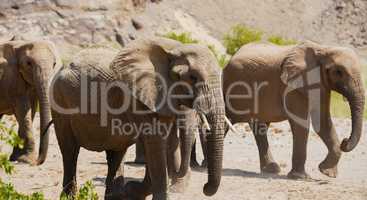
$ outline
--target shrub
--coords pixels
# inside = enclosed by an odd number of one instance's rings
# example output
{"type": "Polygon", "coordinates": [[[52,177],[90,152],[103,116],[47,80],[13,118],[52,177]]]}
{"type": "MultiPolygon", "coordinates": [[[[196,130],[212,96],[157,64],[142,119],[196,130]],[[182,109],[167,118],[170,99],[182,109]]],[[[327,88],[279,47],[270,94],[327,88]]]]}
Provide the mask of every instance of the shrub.
{"type": "Polygon", "coordinates": [[[228,64],[229,60],[225,54],[222,54],[218,53],[218,52],[213,45],[208,45],[208,47],[212,52],[216,58],[220,67],[223,68],[228,64]]]}
{"type": "MultiPolygon", "coordinates": [[[[164,37],[172,39],[180,42],[186,44],[193,44],[202,43],[197,40],[192,38],[191,33],[185,32],[181,33],[169,32],[167,34],[163,35],[164,37]]],[[[207,45],[208,47],[212,52],[216,58],[221,68],[225,67],[229,60],[228,60],[226,55],[222,55],[218,53],[219,52],[215,49],[214,45],[207,45]]]]}
{"type": "Polygon", "coordinates": [[[0,180],[0,199],[15,200],[44,200],[44,198],[43,194],[39,193],[34,193],[30,195],[25,195],[20,193],[15,190],[13,185],[10,183],[5,183],[0,180]]]}
{"type": "MultiPolygon", "coordinates": [[[[0,199],[19,200],[43,200],[44,198],[42,194],[40,193],[34,193],[30,195],[26,195],[18,192],[14,189],[14,186],[10,183],[4,183],[0,178],[0,199]]],[[[14,130],[15,123],[14,125],[13,125],[9,128],[2,122],[0,122],[0,140],[13,147],[17,147],[22,148],[23,146],[23,142],[21,139],[14,130]]],[[[4,153],[0,153],[0,168],[7,174],[12,174],[14,171],[14,167],[10,161],[9,162],[9,157],[8,155],[4,153]]]]}
{"type": "Polygon", "coordinates": [[[288,45],[292,45],[297,43],[298,42],[292,39],[287,39],[283,38],[280,36],[272,35],[274,36],[270,36],[268,39],[267,38],[268,42],[278,45],[283,46],[288,45]]]}
{"type": "Polygon", "coordinates": [[[224,42],[225,46],[227,49],[227,53],[231,55],[234,55],[238,50],[240,48],[244,45],[253,42],[260,41],[262,40],[263,32],[259,30],[252,29],[246,26],[242,25],[236,25],[231,29],[230,33],[226,34],[224,37],[224,42]]]}
{"type": "Polygon", "coordinates": [[[70,199],[79,200],[98,200],[99,198],[91,181],[87,181],[79,190],[77,194],[76,194],[74,198],[69,197],[64,194],[62,195],[61,196],[60,200],[72,200],[70,199]]]}
{"type": "Polygon", "coordinates": [[[174,40],[179,41],[184,44],[199,43],[199,41],[195,39],[192,38],[191,34],[187,32],[180,33],[170,32],[169,32],[164,35],[163,36],[167,38],[173,39],[174,40]]]}
{"type": "MultiPolygon", "coordinates": [[[[23,148],[23,142],[14,130],[15,123],[14,125],[13,125],[9,128],[2,122],[0,122],[0,141],[6,142],[5,143],[5,144],[15,147],[23,148]]],[[[13,173],[14,169],[14,167],[9,160],[9,156],[8,155],[4,153],[0,153],[0,168],[5,171],[6,174],[10,174],[13,173]]]]}

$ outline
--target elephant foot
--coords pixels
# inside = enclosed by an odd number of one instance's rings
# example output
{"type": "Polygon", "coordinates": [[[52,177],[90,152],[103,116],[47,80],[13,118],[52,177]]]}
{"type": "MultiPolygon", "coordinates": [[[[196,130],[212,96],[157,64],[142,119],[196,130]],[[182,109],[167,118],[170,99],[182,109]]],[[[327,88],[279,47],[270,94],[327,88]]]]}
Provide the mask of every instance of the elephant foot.
{"type": "Polygon", "coordinates": [[[180,178],[174,178],[173,177],[172,182],[169,188],[169,191],[173,193],[184,193],[186,188],[188,187],[188,184],[191,176],[191,172],[189,170],[185,176],[186,177],[180,178]]]}
{"type": "Polygon", "coordinates": [[[311,177],[304,171],[300,172],[294,171],[296,170],[292,170],[288,173],[287,177],[290,179],[298,180],[302,179],[304,180],[311,179],[311,177]]]}
{"type": "Polygon", "coordinates": [[[123,189],[122,196],[121,194],[120,199],[127,200],[145,200],[147,192],[147,188],[146,187],[143,183],[134,181],[129,181],[123,189]]]}
{"type": "Polygon", "coordinates": [[[37,158],[36,157],[36,153],[34,151],[30,151],[24,150],[14,149],[10,157],[10,161],[14,162],[15,161],[21,162],[22,163],[26,163],[31,165],[35,165],[36,163],[37,158]]]}
{"type": "Polygon", "coordinates": [[[106,188],[105,195],[105,200],[120,200],[123,193],[124,181],[124,177],[122,176],[118,176],[120,177],[115,178],[112,183],[111,186],[106,188]]]}
{"type": "Polygon", "coordinates": [[[261,167],[261,172],[264,173],[279,174],[281,171],[281,169],[279,165],[275,162],[271,162],[267,164],[266,165],[261,167]]]}
{"type": "Polygon", "coordinates": [[[319,166],[319,171],[325,175],[332,178],[336,178],[338,173],[337,166],[337,165],[331,167],[329,166],[324,162],[322,162],[319,166]]]}
{"type": "Polygon", "coordinates": [[[169,187],[169,191],[172,193],[184,193],[184,192],[186,188],[186,181],[183,179],[179,179],[177,180],[169,187]]]}
{"type": "Polygon", "coordinates": [[[324,161],[320,163],[319,167],[319,171],[325,175],[329,177],[336,178],[338,173],[337,166],[339,160],[341,156],[341,153],[339,152],[335,152],[337,153],[329,153],[325,160],[324,161]]]}

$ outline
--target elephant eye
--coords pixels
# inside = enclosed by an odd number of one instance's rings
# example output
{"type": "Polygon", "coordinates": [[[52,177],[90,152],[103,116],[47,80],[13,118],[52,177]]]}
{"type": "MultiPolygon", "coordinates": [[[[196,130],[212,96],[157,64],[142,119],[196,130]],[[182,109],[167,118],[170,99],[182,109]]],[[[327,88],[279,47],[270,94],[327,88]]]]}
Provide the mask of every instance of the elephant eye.
{"type": "Polygon", "coordinates": [[[197,82],[197,77],[196,76],[191,74],[190,76],[190,80],[194,82],[197,82]]]}
{"type": "Polygon", "coordinates": [[[30,67],[32,66],[32,62],[28,60],[26,63],[27,66],[30,67]]]}
{"type": "Polygon", "coordinates": [[[336,71],[334,72],[337,77],[342,78],[343,77],[343,73],[340,69],[336,69],[338,70],[334,70],[336,71]]]}

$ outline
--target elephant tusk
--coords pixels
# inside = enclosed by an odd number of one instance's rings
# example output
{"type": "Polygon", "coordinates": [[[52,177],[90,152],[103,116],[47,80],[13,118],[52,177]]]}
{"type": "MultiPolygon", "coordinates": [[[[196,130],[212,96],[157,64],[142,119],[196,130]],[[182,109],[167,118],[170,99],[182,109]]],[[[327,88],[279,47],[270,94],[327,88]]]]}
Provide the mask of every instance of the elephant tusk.
{"type": "Polygon", "coordinates": [[[230,121],[225,115],[225,120],[229,127],[231,131],[237,134],[238,133],[239,133],[230,121]]]}
{"type": "Polygon", "coordinates": [[[203,124],[203,128],[209,131],[211,130],[207,119],[205,115],[201,113],[200,112],[200,116],[202,120],[203,124]]]}

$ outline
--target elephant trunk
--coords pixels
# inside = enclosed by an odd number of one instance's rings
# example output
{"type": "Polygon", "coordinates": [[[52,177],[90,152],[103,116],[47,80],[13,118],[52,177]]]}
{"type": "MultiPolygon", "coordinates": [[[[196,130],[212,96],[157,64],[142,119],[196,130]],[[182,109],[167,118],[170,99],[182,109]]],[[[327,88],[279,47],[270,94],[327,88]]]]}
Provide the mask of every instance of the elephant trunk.
{"type": "Polygon", "coordinates": [[[221,179],[222,174],[223,150],[223,145],[225,129],[226,126],[225,121],[225,115],[224,100],[222,94],[221,84],[220,80],[216,78],[217,79],[213,79],[209,85],[213,87],[212,89],[209,89],[209,93],[207,101],[209,106],[209,110],[206,115],[210,128],[211,132],[207,136],[207,153],[208,175],[208,181],[205,185],[203,191],[206,196],[210,196],[214,195],[217,191],[219,187],[221,179]]]}
{"type": "Polygon", "coordinates": [[[204,194],[208,196],[214,195],[217,191],[220,184],[222,171],[223,153],[223,146],[225,127],[225,118],[224,109],[217,108],[214,112],[208,114],[208,120],[211,127],[211,133],[207,137],[207,147],[208,177],[208,181],[204,187],[204,194]]]}
{"type": "Polygon", "coordinates": [[[346,97],[348,101],[351,110],[352,122],[352,130],[349,138],[346,138],[342,141],[341,146],[341,150],[345,152],[349,152],[353,150],[357,145],[361,137],[362,132],[363,120],[363,113],[365,101],[365,96],[364,90],[361,79],[353,79],[352,82],[352,87],[345,89],[342,90],[342,95],[346,97]]]}
{"type": "Polygon", "coordinates": [[[36,89],[39,101],[40,111],[40,139],[39,154],[37,162],[38,165],[42,164],[45,160],[47,155],[49,139],[49,133],[48,126],[51,121],[50,105],[48,100],[49,96],[48,87],[48,74],[44,74],[39,72],[36,72],[36,76],[34,77],[37,77],[38,81],[36,81],[36,89]]]}

